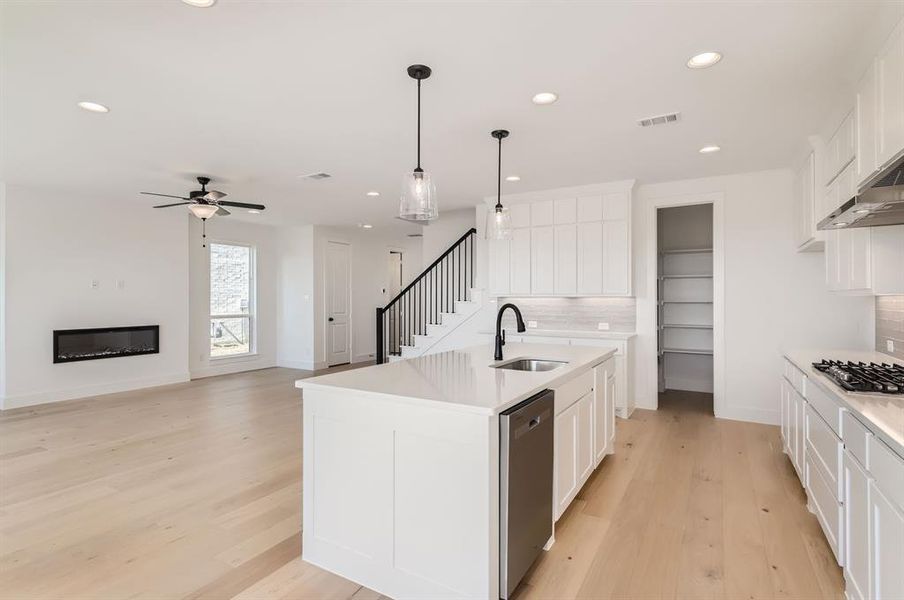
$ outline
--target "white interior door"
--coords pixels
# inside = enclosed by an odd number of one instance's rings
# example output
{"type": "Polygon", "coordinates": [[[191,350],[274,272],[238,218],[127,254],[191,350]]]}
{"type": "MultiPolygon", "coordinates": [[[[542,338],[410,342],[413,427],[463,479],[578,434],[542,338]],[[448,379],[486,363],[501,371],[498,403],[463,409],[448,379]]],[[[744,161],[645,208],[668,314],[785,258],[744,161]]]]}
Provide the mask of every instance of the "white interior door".
{"type": "Polygon", "coordinates": [[[328,241],[327,246],[325,272],[326,294],[325,303],[327,320],[326,337],[328,366],[350,363],[351,318],[350,313],[350,246],[344,243],[328,241]]]}

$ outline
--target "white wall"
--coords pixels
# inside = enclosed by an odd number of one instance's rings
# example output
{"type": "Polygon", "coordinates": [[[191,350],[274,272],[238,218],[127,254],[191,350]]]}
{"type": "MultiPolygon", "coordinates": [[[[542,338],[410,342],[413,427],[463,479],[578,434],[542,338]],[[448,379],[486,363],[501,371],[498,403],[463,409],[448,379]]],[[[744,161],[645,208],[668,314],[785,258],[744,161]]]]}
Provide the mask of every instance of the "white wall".
{"type": "Polygon", "coordinates": [[[1,284],[6,313],[6,337],[1,356],[6,374],[3,409],[187,380],[189,315],[188,286],[188,214],[182,211],[154,210],[121,197],[109,198],[7,186],[5,208],[5,267],[1,284]],[[58,364],[52,362],[52,330],[57,329],[147,324],[160,324],[160,354],[58,364]],[[91,287],[92,280],[99,282],[96,290],[91,287]]]}
{"type": "Polygon", "coordinates": [[[475,210],[471,208],[452,211],[445,211],[440,213],[440,217],[429,225],[422,228],[423,238],[423,265],[427,266],[436,259],[456,241],[469,229],[475,227],[475,210]]]}
{"type": "Polygon", "coordinates": [[[724,279],[724,314],[725,350],[724,411],[722,417],[772,423],[779,423],[778,377],[781,371],[781,349],[802,347],[870,349],[873,315],[871,298],[839,296],[826,291],[823,253],[796,253],[792,237],[792,173],[787,169],[710,178],[641,185],[634,194],[634,222],[635,290],[638,312],[638,330],[635,387],[638,408],[656,406],[656,289],[648,284],[648,240],[654,233],[655,213],[650,206],[664,198],[693,197],[718,191],[723,195],[724,279]]]}
{"type": "Polygon", "coordinates": [[[192,378],[196,378],[276,366],[277,344],[278,243],[277,228],[224,217],[215,217],[207,222],[207,247],[202,246],[202,230],[201,221],[194,218],[190,219],[188,247],[190,264],[190,334],[189,367],[192,378]],[[253,246],[255,256],[255,274],[256,286],[254,302],[255,307],[253,355],[238,357],[210,358],[209,318],[209,297],[210,283],[209,260],[209,244],[213,242],[235,243],[253,246]]]}
{"type": "Polygon", "coordinates": [[[6,184],[0,180],[0,409],[3,409],[3,399],[6,394],[6,361],[5,357],[7,353],[6,346],[6,314],[5,305],[7,281],[6,276],[6,230],[7,226],[6,215],[6,184]]]}
{"type": "Polygon", "coordinates": [[[314,325],[315,303],[314,280],[314,226],[284,227],[278,230],[278,316],[277,365],[285,367],[311,370],[315,368],[314,359],[314,325]]]}

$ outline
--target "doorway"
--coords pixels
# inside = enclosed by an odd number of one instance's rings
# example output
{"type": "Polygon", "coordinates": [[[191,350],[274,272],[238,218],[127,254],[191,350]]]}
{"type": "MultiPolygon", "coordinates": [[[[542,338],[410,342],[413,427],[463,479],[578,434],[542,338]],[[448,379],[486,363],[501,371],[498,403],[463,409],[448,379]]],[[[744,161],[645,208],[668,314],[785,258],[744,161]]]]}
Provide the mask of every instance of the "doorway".
{"type": "Polygon", "coordinates": [[[658,404],[659,408],[687,410],[714,414],[714,284],[713,203],[664,207],[656,209],[657,274],[657,384],[658,404]]]}
{"type": "Polygon", "coordinates": [[[351,296],[350,291],[351,259],[350,244],[340,242],[328,241],[325,256],[325,305],[327,321],[326,334],[327,360],[329,367],[351,362],[351,296]]]}

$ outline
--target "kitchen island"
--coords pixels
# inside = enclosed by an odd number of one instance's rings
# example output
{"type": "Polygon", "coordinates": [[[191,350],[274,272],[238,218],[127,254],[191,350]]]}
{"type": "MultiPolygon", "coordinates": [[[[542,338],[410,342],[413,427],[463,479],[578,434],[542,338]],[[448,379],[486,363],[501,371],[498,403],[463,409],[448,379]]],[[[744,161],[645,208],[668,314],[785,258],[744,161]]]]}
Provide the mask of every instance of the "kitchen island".
{"type": "Polygon", "coordinates": [[[394,598],[499,598],[499,517],[500,413],[545,390],[555,390],[555,502],[551,522],[565,510],[595,466],[614,448],[614,402],[616,383],[612,348],[507,343],[504,361],[494,361],[490,345],[445,352],[297,381],[304,394],[303,559],[394,598]],[[535,358],[567,363],[543,373],[494,368],[520,358],[535,358]]]}

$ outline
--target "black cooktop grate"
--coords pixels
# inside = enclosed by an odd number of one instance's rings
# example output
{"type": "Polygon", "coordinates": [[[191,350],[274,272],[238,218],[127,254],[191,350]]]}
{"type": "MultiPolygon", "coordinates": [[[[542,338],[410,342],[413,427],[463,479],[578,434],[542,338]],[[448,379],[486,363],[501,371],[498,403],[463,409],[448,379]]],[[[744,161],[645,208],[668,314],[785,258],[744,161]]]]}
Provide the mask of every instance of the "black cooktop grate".
{"type": "Polygon", "coordinates": [[[827,375],[838,385],[848,391],[893,394],[904,394],[904,366],[894,364],[828,360],[824,359],[819,362],[813,363],[813,367],[827,375]]]}

